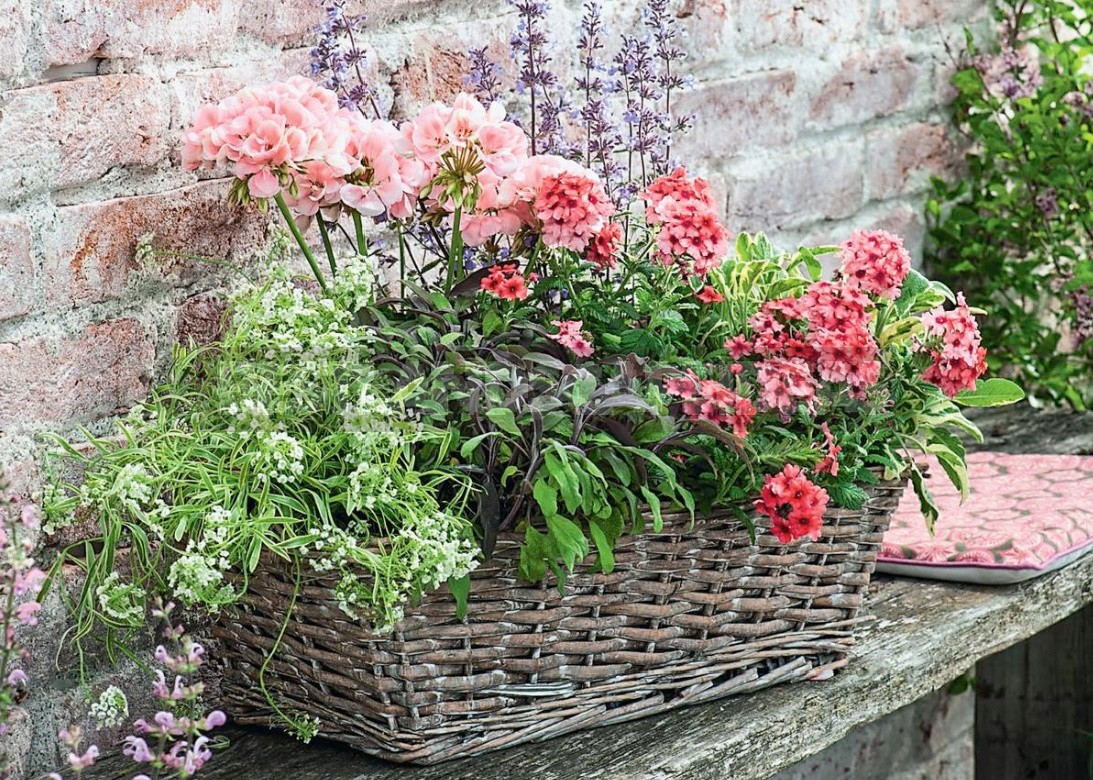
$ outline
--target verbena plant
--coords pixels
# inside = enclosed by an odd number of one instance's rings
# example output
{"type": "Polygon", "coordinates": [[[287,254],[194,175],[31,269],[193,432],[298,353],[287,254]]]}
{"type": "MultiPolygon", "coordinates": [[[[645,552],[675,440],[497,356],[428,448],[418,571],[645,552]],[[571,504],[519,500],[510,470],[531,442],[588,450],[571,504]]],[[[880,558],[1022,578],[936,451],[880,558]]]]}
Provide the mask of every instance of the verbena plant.
{"type": "Polygon", "coordinates": [[[928,263],[947,280],[958,280],[967,288],[970,299],[990,311],[983,322],[984,336],[992,346],[991,367],[1017,379],[1042,400],[1087,409],[1093,399],[1093,265],[1093,192],[1088,185],[1093,172],[1093,86],[1086,61],[1093,50],[1093,3],[1034,0],[1006,0],[998,4],[999,50],[983,49],[968,35],[964,65],[952,79],[957,91],[953,116],[969,143],[964,176],[951,183],[936,179],[934,198],[928,203],[929,231],[928,263]]]}
{"type": "MultiPolygon", "coordinates": [[[[110,642],[139,626],[148,595],[162,591],[214,611],[237,600],[260,565],[289,566],[297,578],[332,577],[341,610],[386,631],[424,591],[445,583],[465,602],[470,572],[504,532],[523,539],[519,573],[530,581],[550,576],[563,589],[567,574],[586,559],[609,572],[619,537],[663,525],[663,509],[735,508],[743,526],[786,543],[820,536],[827,506],[861,507],[869,483],[910,473],[929,519],[937,517],[914,453],[931,453],[964,492],[968,485],[959,431],[978,435],[957,406],[1007,403],[1022,396],[1012,382],[980,379],[985,355],[972,311],[958,295],[913,271],[900,239],[880,231],[857,231],[844,245],[778,252],[764,236],[729,238],[706,182],[672,163],[670,147],[676,34],[662,2],[651,2],[646,37],[628,37],[605,59],[597,10],[589,5],[582,28],[583,98],[576,107],[547,70],[542,1],[519,0],[520,29],[514,37],[521,89],[532,105],[522,118],[468,94],[428,106],[400,127],[379,118],[371,95],[340,80],[348,66],[329,38],[352,27],[336,4],[319,55],[335,64],[331,90],[301,78],[248,90],[200,112],[183,140],[187,166],[228,169],[233,203],[279,211],[315,278],[308,284],[280,270],[231,301],[226,334],[217,345],[178,351],[167,382],[120,424],[121,443],[92,437],[92,454],[67,449],[84,467],[83,481],[59,489],[49,508],[54,524],[81,513],[97,520],[103,537],[71,547],[67,556],[88,574],[77,604],[77,640],[105,625],[110,642]],[[821,280],[821,255],[839,253],[837,278],[821,280]],[[614,130],[609,114],[618,100],[628,128],[614,130]],[[121,577],[115,551],[127,545],[129,573],[121,577]]],[[[476,51],[472,84],[481,97],[497,90],[498,68],[476,51]]],[[[313,734],[315,723],[298,722],[300,734],[313,734]]]]}

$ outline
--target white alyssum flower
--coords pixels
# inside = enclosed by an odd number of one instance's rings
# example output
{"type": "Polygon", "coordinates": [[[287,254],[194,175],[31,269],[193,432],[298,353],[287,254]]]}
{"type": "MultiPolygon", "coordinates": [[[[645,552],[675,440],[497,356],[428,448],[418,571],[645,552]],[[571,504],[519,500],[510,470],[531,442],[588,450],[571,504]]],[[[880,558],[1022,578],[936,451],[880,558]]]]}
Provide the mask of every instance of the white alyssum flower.
{"type": "Polygon", "coordinates": [[[102,691],[98,698],[90,707],[90,714],[95,721],[98,729],[115,728],[122,725],[129,716],[129,704],[125,694],[118,686],[111,685],[102,691]]]}

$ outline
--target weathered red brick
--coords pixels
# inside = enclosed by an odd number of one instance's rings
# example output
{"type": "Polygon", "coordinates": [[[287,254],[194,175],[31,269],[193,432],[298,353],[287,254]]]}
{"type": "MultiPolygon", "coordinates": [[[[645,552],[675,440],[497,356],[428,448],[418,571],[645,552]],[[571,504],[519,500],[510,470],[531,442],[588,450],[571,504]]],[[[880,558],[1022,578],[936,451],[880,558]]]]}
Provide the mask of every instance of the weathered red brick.
{"type": "Polygon", "coordinates": [[[31,12],[33,4],[17,0],[0,0],[0,40],[3,44],[0,48],[0,80],[9,78],[22,72],[25,66],[31,37],[32,25],[31,12]]]}
{"type": "Polygon", "coordinates": [[[882,32],[891,33],[906,29],[918,29],[943,24],[967,25],[984,18],[988,9],[988,3],[983,0],[879,0],[876,11],[877,26],[882,32]]]}
{"type": "Polygon", "coordinates": [[[910,61],[899,47],[884,49],[853,54],[844,61],[840,69],[832,76],[812,103],[809,113],[810,120],[819,127],[832,127],[862,122],[894,113],[906,107],[911,101],[917,81],[922,77],[921,67],[910,61]]]}
{"type": "Polygon", "coordinates": [[[793,70],[772,70],[747,75],[723,81],[704,84],[679,96],[675,106],[681,115],[691,113],[694,117],[694,129],[680,139],[679,150],[685,159],[702,160],[733,155],[745,149],[783,144],[795,139],[800,119],[800,104],[797,77],[793,70]]]}
{"type": "Polygon", "coordinates": [[[150,333],[135,319],[125,318],[91,325],[78,334],[64,338],[40,338],[14,343],[0,343],[0,434],[18,425],[41,423],[85,422],[124,410],[147,393],[152,372],[154,345],[150,333]]]}
{"type": "Polygon", "coordinates": [[[152,166],[164,159],[173,139],[168,135],[169,109],[164,87],[153,77],[133,75],[110,75],[78,79],[12,91],[9,102],[0,109],[0,193],[13,199],[28,191],[63,188],[94,181],[116,166],[152,166]]]}
{"type": "MultiPolygon", "coordinates": [[[[130,274],[137,266],[135,255],[138,239],[149,233],[155,233],[153,248],[220,260],[238,259],[256,248],[263,239],[267,218],[257,212],[229,206],[226,202],[227,181],[217,180],[156,194],[60,208],[58,214],[58,227],[47,239],[44,277],[47,299],[52,304],[79,305],[118,297],[123,293],[130,274]]],[[[211,266],[197,259],[157,257],[147,272],[180,284],[193,283],[206,274],[211,266]]]]}
{"type": "Polygon", "coordinates": [[[732,13],[737,36],[743,50],[757,50],[777,46],[814,49],[827,46],[837,41],[854,41],[862,38],[868,25],[868,3],[839,0],[812,0],[805,2],[797,0],[733,0],[732,13]]]}
{"type": "Polygon", "coordinates": [[[684,0],[677,12],[677,16],[683,23],[687,32],[687,36],[683,43],[691,62],[708,62],[723,58],[730,49],[733,32],[732,17],[728,0],[684,0]]]}
{"type": "Polygon", "coordinates": [[[959,157],[950,141],[948,128],[942,124],[914,123],[909,125],[872,130],[866,136],[868,168],[867,173],[869,199],[882,200],[909,192],[923,191],[928,185],[930,176],[948,174],[957,165],[959,157]]]}
{"type": "Polygon", "coordinates": [[[769,230],[789,228],[822,220],[842,219],[856,213],[863,204],[864,147],[861,142],[833,142],[810,148],[802,154],[782,160],[776,166],[762,161],[749,161],[748,167],[734,177],[729,194],[728,221],[733,230],[769,230]]]}
{"type": "Polygon", "coordinates": [[[11,215],[1,215],[0,220],[0,322],[27,314],[34,309],[36,289],[35,279],[36,275],[32,249],[30,228],[24,219],[11,215]]]}
{"type": "MultiPolygon", "coordinates": [[[[44,35],[48,65],[78,64],[92,58],[120,59],[159,54],[192,58],[203,52],[230,49],[235,43],[234,36],[244,4],[239,0],[46,0],[44,7],[44,35]]],[[[247,3],[247,13],[266,4],[247,3]]]]}

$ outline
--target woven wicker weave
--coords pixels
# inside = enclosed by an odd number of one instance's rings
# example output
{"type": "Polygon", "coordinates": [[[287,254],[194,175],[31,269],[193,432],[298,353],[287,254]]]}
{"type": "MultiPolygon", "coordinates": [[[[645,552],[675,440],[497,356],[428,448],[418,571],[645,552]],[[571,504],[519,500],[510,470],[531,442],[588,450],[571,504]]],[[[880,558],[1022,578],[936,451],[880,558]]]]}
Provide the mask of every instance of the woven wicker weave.
{"type": "MultiPolygon", "coordinates": [[[[474,572],[467,621],[456,620],[454,604],[446,590],[432,593],[387,635],[377,636],[339,611],[327,581],[305,581],[282,643],[266,674],[266,683],[283,709],[320,718],[322,735],[391,761],[427,764],[640,717],[686,705],[820,675],[845,664],[855,622],[884,531],[903,490],[902,481],[869,486],[870,499],[862,510],[830,510],[819,541],[782,545],[757,520],[759,535],[754,546],[734,513],[708,515],[691,524],[685,516],[666,515],[663,530],[620,539],[613,573],[606,575],[580,566],[560,596],[556,588],[517,581],[520,538],[511,535],[500,538],[493,559],[474,572]]],[[[257,684],[259,668],[280,630],[294,592],[294,577],[289,570],[265,567],[252,579],[247,599],[215,628],[225,666],[221,693],[238,723],[278,724],[257,684]]]]}

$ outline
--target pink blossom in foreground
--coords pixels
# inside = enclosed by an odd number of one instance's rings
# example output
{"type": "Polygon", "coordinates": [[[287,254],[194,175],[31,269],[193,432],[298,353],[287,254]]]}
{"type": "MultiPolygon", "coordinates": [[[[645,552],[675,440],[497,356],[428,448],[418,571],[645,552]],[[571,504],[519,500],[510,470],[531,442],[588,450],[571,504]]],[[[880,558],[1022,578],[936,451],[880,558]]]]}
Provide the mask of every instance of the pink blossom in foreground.
{"type": "Polygon", "coordinates": [[[823,519],[829,500],[828,493],[822,488],[812,483],[797,465],[786,465],[780,473],[765,476],[760,498],[753,503],[757,511],[771,519],[773,534],[784,544],[806,536],[814,540],[818,539],[822,529],[823,519]]]}
{"type": "Polygon", "coordinates": [[[586,358],[591,357],[595,352],[590,335],[583,331],[583,321],[565,321],[553,320],[552,325],[558,328],[559,333],[549,335],[550,338],[564,346],[579,357],[586,358]]]}
{"type": "Polygon", "coordinates": [[[797,358],[791,359],[769,358],[757,363],[757,374],[761,401],[767,409],[776,410],[785,415],[793,412],[800,403],[804,403],[811,411],[814,405],[818,383],[804,360],[797,358]]]}
{"type": "Polygon", "coordinates": [[[875,296],[891,299],[898,297],[901,286],[911,268],[911,257],[899,237],[882,230],[856,230],[842,246],[840,277],[847,283],[875,296]]]}
{"type": "Polygon", "coordinates": [[[957,300],[957,308],[947,312],[941,306],[921,316],[924,332],[921,347],[934,361],[923,374],[923,378],[941,388],[950,398],[965,390],[974,390],[978,379],[986,370],[986,350],[981,345],[981,338],[978,326],[961,293],[957,300]]]}

